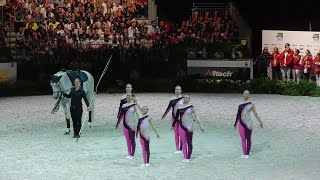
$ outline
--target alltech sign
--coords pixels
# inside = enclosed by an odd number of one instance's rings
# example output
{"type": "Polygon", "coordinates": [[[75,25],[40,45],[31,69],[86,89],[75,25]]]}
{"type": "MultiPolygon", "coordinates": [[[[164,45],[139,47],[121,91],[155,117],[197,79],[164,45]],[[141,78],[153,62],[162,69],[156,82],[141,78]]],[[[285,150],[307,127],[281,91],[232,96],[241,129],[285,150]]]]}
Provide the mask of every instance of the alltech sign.
{"type": "Polygon", "coordinates": [[[237,79],[252,79],[252,60],[248,59],[250,60],[200,60],[202,61],[196,60],[189,60],[187,61],[188,75],[194,76],[207,77],[212,77],[224,79],[224,78],[237,79]]]}
{"type": "Polygon", "coordinates": [[[222,77],[226,78],[230,77],[231,78],[234,73],[235,72],[232,72],[228,70],[227,72],[223,71],[214,70],[208,69],[205,75],[205,76],[218,77],[222,77]]]}

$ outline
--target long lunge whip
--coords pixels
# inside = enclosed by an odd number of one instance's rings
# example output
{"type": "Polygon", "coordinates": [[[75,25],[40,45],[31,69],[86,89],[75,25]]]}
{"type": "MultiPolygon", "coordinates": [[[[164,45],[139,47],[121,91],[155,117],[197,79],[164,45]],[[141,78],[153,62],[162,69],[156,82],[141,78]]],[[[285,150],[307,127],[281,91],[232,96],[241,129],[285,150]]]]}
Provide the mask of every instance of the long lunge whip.
{"type": "MultiPolygon", "coordinates": [[[[108,61],[100,77],[95,90],[93,95],[89,103],[89,107],[90,107],[94,97],[97,92],[98,87],[102,78],[105,74],[106,73],[111,61],[113,55],[112,54],[108,61]]],[[[81,134],[81,131],[83,127],[86,120],[86,118],[89,112],[87,111],[84,117],[79,133],[79,137],[78,135],[76,142],[78,142],[78,140],[81,134]]]]}

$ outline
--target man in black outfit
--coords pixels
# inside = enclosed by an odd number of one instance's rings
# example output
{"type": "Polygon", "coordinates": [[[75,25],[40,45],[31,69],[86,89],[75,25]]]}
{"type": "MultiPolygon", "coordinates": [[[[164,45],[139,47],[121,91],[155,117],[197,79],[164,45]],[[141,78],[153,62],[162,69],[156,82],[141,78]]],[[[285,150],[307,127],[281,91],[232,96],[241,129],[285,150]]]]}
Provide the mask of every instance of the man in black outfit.
{"type": "Polygon", "coordinates": [[[82,98],[83,98],[87,106],[88,109],[89,107],[89,102],[84,91],[81,87],[81,82],[80,78],[76,78],[74,82],[75,87],[71,89],[71,91],[69,95],[68,94],[64,94],[65,97],[70,98],[71,98],[71,103],[70,110],[73,123],[74,134],[73,138],[79,138],[80,136],[80,134],[79,134],[82,123],[81,122],[83,110],[82,105],[82,98]]]}

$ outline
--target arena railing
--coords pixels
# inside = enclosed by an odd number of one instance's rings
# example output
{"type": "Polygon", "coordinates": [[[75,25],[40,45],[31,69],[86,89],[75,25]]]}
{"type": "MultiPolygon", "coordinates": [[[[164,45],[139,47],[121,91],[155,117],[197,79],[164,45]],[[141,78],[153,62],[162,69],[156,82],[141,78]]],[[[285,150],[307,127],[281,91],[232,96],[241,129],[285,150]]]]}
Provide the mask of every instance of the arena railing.
{"type": "MultiPolygon", "coordinates": [[[[22,46],[18,47],[19,56],[13,56],[13,60],[21,64],[28,63],[45,64],[68,63],[72,61],[98,62],[102,61],[112,54],[118,55],[120,62],[137,61],[146,61],[144,62],[153,61],[168,61],[183,62],[186,58],[187,54],[192,51],[196,53],[202,51],[205,46],[208,54],[208,58],[213,58],[217,59],[221,54],[221,58],[229,58],[231,55],[231,49],[236,46],[242,53],[244,57],[247,57],[247,50],[246,46],[242,46],[237,42],[223,42],[197,43],[191,39],[190,40],[177,44],[172,44],[165,46],[157,46],[149,49],[145,48],[125,48],[120,46],[114,47],[107,45],[103,45],[99,48],[91,48],[85,49],[78,46],[73,46],[41,45],[33,46],[33,48],[26,46],[22,46]]],[[[94,47],[96,44],[92,44],[94,47]]]]}
{"type": "MultiPolygon", "coordinates": [[[[230,4],[228,3],[193,3],[193,8],[191,9],[192,13],[192,17],[193,16],[195,12],[198,12],[200,16],[204,17],[206,12],[209,12],[212,17],[214,14],[214,12],[218,11],[220,15],[223,15],[227,9],[228,10],[230,8],[230,4]]],[[[191,17],[190,18],[191,20],[191,17]]]]}
{"type": "MultiPolygon", "coordinates": [[[[62,46],[52,45],[50,46],[40,45],[32,48],[28,47],[18,47],[17,52],[18,50],[21,55],[19,59],[14,56],[13,60],[21,64],[28,63],[43,64],[57,64],[55,63],[61,64],[68,63],[72,61],[97,62],[102,61],[108,57],[112,54],[116,54],[120,57],[120,61],[131,61],[135,60],[144,61],[166,61],[168,54],[168,47],[154,47],[149,49],[145,48],[125,48],[118,46],[114,47],[105,45],[103,45],[99,48],[86,48],[67,46],[62,46]]],[[[92,47],[96,45],[100,46],[100,44],[92,44],[92,47]]]]}

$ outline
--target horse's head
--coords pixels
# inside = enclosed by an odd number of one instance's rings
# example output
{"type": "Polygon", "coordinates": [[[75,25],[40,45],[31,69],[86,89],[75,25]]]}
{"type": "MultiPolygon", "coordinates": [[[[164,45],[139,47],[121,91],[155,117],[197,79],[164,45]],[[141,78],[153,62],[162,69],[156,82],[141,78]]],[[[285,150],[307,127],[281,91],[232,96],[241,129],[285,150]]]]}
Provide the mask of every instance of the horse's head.
{"type": "Polygon", "coordinates": [[[60,71],[59,71],[51,77],[50,85],[51,85],[53,92],[53,98],[55,99],[59,98],[59,97],[61,93],[65,93],[68,94],[73,86],[66,72],[60,71]]]}
{"type": "Polygon", "coordinates": [[[56,75],[56,74],[52,76],[51,79],[50,84],[52,88],[53,92],[53,97],[54,99],[58,99],[59,95],[60,97],[61,89],[61,83],[60,81],[62,77],[62,75],[56,75]]]}

